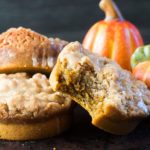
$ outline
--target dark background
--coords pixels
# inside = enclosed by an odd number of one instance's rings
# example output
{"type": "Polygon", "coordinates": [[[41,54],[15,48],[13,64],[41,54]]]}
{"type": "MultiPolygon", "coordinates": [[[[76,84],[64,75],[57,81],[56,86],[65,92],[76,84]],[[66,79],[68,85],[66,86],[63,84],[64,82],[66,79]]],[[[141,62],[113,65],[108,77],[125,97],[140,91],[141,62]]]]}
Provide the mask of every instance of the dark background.
{"type": "MultiPolygon", "coordinates": [[[[0,0],[0,33],[11,27],[16,27],[21,26],[28,27],[36,31],[49,36],[55,37],[59,37],[69,41],[77,40],[82,41],[84,35],[90,26],[97,21],[103,19],[104,15],[102,11],[100,11],[98,6],[99,0],[0,0]]],[[[129,150],[150,150],[150,119],[142,122],[131,134],[124,136],[115,136],[98,129],[90,124],[91,120],[88,114],[80,108],[75,110],[74,122],[70,130],[69,130],[63,134],[53,138],[48,139],[35,142],[36,141],[18,142],[0,141],[0,150],[53,150],[54,147],[57,150],[129,150]]],[[[150,0],[115,0],[123,13],[125,18],[135,24],[140,30],[143,36],[145,43],[150,43],[150,0]]]]}
{"type": "MultiPolygon", "coordinates": [[[[49,36],[58,37],[71,41],[77,40],[81,41],[84,35],[90,26],[97,21],[103,19],[104,15],[102,11],[100,11],[98,6],[99,0],[0,0],[0,33],[11,27],[23,26],[28,27],[36,31],[44,34],[49,36]]],[[[150,0],[115,0],[122,12],[125,18],[135,24],[140,30],[143,36],[145,43],[150,43],[150,14],[150,0]]]]}

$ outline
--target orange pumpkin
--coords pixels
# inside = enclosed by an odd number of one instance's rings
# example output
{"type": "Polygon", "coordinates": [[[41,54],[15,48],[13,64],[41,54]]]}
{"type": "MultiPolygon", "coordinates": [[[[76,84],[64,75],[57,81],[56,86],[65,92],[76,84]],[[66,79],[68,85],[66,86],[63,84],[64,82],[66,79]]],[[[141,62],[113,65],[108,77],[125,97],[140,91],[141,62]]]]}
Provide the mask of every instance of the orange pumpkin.
{"type": "Polygon", "coordinates": [[[124,69],[131,70],[130,59],[131,56],[135,49],[140,46],[143,45],[143,41],[139,31],[138,30],[133,24],[127,21],[125,21],[120,12],[118,8],[113,1],[114,0],[101,0],[99,4],[100,8],[104,11],[106,15],[105,19],[96,23],[90,28],[85,37],[83,41],[83,46],[87,49],[91,50],[93,52],[98,54],[102,56],[105,56],[114,60],[124,68],[124,69]]]}
{"type": "Polygon", "coordinates": [[[135,68],[133,70],[133,74],[136,78],[145,82],[150,89],[150,61],[145,61],[143,62],[142,62],[135,66],[135,68]]]}

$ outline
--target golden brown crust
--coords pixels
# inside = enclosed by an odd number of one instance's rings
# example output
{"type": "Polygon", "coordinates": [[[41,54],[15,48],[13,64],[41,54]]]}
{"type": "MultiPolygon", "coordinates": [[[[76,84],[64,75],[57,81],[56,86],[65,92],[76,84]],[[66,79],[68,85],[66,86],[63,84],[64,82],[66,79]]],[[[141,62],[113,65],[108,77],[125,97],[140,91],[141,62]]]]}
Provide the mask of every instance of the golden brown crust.
{"type": "Polygon", "coordinates": [[[20,140],[18,141],[25,140],[35,140],[55,136],[61,133],[70,127],[72,118],[72,113],[70,112],[66,113],[63,113],[59,115],[49,118],[47,120],[39,122],[34,123],[10,123],[12,122],[4,123],[0,122],[0,139],[11,140],[20,140]]]}
{"type": "Polygon", "coordinates": [[[97,127],[104,130],[105,131],[106,131],[113,134],[120,135],[124,135],[129,133],[136,128],[140,121],[138,120],[128,120],[116,121],[112,120],[106,116],[104,115],[98,116],[100,115],[96,116],[92,119],[92,124],[97,127]]]}
{"type": "Polygon", "coordinates": [[[97,111],[100,111],[96,113],[92,118],[92,123],[93,125],[110,133],[118,135],[124,135],[129,133],[133,130],[135,129],[142,119],[140,115],[139,114],[139,118],[132,118],[125,116],[127,118],[124,118],[124,117],[119,110],[114,107],[110,105],[107,107],[106,107],[104,112],[100,110],[97,111]]]}
{"type": "Polygon", "coordinates": [[[59,51],[68,43],[59,39],[48,39],[48,38],[29,29],[23,28],[24,27],[20,27],[18,28],[12,28],[8,30],[0,35],[0,73],[10,73],[22,71],[36,72],[40,72],[49,73],[53,67],[55,63],[55,61],[59,51]]]}

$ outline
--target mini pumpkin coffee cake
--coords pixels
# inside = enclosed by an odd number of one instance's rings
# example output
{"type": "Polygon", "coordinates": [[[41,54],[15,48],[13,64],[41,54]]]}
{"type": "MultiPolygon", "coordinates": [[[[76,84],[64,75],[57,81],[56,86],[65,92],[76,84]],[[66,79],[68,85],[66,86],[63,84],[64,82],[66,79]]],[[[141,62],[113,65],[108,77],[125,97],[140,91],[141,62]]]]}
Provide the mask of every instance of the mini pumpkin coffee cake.
{"type": "Polygon", "coordinates": [[[84,108],[88,111],[92,118],[92,124],[99,128],[114,134],[122,135],[131,132],[138,124],[141,120],[149,116],[150,104],[150,92],[147,88],[145,84],[140,81],[136,80],[128,71],[124,70],[117,64],[113,61],[109,59],[102,57],[96,55],[91,53],[84,49],[79,42],[72,42],[65,47],[58,57],[57,62],[51,74],[50,78],[50,82],[53,90],[57,90],[62,92],[71,98],[78,103],[84,108]]]}
{"type": "Polygon", "coordinates": [[[70,126],[72,113],[71,108],[71,99],[67,98],[58,92],[53,92],[49,83],[49,81],[46,76],[38,73],[31,77],[25,73],[17,73],[15,74],[9,74],[11,75],[4,74],[0,74],[0,139],[15,140],[21,140],[40,139],[50,137],[59,134],[65,130],[70,126]]]}
{"type": "Polygon", "coordinates": [[[58,54],[61,50],[68,42],[58,39],[59,38],[54,39],[52,38],[48,39],[47,37],[33,31],[32,30],[21,27],[17,28],[11,28],[5,32],[0,35],[0,73],[6,72],[9,73],[21,71],[37,72],[41,72],[49,74],[51,71],[56,61],[57,56],[58,54]]]}
{"type": "Polygon", "coordinates": [[[57,38],[56,39],[48,38],[29,29],[24,28],[20,27],[21,28],[12,28],[5,32],[0,35],[0,101],[0,139],[15,140],[29,140],[40,139],[50,137],[58,134],[64,131],[70,126],[72,118],[72,103],[70,99],[58,92],[53,92],[50,85],[49,80],[43,73],[50,73],[55,63],[58,54],[67,42],[61,40],[57,38]]]}

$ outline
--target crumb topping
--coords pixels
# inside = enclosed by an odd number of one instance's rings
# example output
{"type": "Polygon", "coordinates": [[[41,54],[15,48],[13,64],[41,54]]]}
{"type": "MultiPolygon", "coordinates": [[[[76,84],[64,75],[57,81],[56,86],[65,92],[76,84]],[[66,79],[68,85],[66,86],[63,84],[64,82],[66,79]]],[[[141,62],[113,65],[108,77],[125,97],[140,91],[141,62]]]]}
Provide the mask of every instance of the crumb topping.
{"type": "Polygon", "coordinates": [[[0,74],[0,120],[14,119],[23,120],[27,119],[28,120],[44,118],[55,115],[56,114],[61,112],[66,111],[70,108],[71,102],[72,101],[61,94],[61,93],[57,92],[53,92],[53,91],[46,76],[42,74],[38,73],[34,75],[31,77],[29,76],[25,73],[17,73],[15,74],[0,74]]]}

